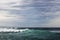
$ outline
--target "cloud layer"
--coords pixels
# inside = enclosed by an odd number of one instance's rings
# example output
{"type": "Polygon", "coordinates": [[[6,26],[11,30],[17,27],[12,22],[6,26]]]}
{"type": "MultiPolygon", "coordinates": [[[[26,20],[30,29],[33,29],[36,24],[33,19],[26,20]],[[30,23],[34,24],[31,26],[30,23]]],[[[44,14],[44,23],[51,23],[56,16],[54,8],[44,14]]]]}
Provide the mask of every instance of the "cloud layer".
{"type": "Polygon", "coordinates": [[[0,0],[0,26],[14,26],[19,27],[17,26],[22,27],[60,27],[59,23],[60,25],[60,0],[0,0]]]}

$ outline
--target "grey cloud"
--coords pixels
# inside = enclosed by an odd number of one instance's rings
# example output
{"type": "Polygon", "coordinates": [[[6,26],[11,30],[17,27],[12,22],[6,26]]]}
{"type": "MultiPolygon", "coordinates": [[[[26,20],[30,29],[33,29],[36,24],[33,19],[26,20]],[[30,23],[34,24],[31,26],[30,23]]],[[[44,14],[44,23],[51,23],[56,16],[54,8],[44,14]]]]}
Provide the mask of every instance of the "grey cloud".
{"type": "MultiPolygon", "coordinates": [[[[19,25],[19,26],[31,26],[32,27],[32,26],[42,26],[44,25],[47,23],[52,19],[60,15],[60,14],[57,14],[56,12],[59,12],[60,11],[60,7],[59,6],[60,6],[60,4],[59,3],[51,3],[54,2],[55,0],[34,0],[32,1],[32,0],[28,0],[28,1],[27,0],[23,1],[23,4],[22,5],[15,5],[16,4],[15,2],[14,3],[10,3],[6,5],[10,5],[12,9],[9,9],[7,8],[7,9],[0,9],[0,10],[8,11],[10,15],[11,14],[11,15],[15,15],[19,17],[21,16],[25,17],[21,19],[24,19],[25,21],[24,22],[20,22],[20,20],[15,20],[15,21],[12,21],[12,24],[16,24],[15,26],[17,25],[19,25]],[[13,9],[13,8],[17,8],[21,10],[13,9]],[[21,25],[19,25],[20,23],[21,25]],[[31,2],[30,2],[31,1],[31,2]]],[[[7,16],[7,17],[15,17],[15,16],[7,16]]],[[[9,22],[8,23],[9,23],[9,22]]]]}

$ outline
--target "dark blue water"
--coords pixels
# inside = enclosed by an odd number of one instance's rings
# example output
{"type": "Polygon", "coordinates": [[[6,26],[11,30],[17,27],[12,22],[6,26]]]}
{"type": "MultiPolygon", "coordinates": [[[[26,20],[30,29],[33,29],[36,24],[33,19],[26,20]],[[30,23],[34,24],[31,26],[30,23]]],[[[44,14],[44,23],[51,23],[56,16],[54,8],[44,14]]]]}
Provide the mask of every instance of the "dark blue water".
{"type": "Polygon", "coordinates": [[[31,29],[33,30],[28,30],[21,32],[13,33],[15,32],[4,32],[6,33],[1,32],[0,35],[0,40],[60,40],[60,33],[57,33],[51,32],[47,30],[35,30],[31,29]]]}

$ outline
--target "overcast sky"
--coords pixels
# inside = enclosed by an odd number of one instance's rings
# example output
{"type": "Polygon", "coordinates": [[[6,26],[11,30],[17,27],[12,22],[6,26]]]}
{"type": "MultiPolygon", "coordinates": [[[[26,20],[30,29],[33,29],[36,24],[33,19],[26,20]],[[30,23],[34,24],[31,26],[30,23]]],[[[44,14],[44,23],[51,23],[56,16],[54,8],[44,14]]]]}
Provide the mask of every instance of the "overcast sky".
{"type": "Polygon", "coordinates": [[[22,27],[60,27],[60,0],[0,0],[0,26],[12,26],[19,27],[17,26],[22,27]]]}

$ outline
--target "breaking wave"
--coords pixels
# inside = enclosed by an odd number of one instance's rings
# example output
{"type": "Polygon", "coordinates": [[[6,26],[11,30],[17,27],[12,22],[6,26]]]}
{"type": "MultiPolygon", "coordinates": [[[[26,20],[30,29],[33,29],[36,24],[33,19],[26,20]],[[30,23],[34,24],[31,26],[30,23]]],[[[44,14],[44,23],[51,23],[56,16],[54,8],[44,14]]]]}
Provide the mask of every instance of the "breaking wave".
{"type": "Polygon", "coordinates": [[[60,37],[60,33],[55,33],[55,32],[52,32],[47,30],[35,30],[35,29],[0,29],[0,40],[60,40],[59,36],[60,37]],[[1,30],[3,30],[4,32],[1,31],[1,30]],[[18,31],[15,31],[18,30],[18,31]],[[7,30],[9,30],[7,31],[7,30]],[[9,31],[9,32],[8,32],[9,31]]]}

